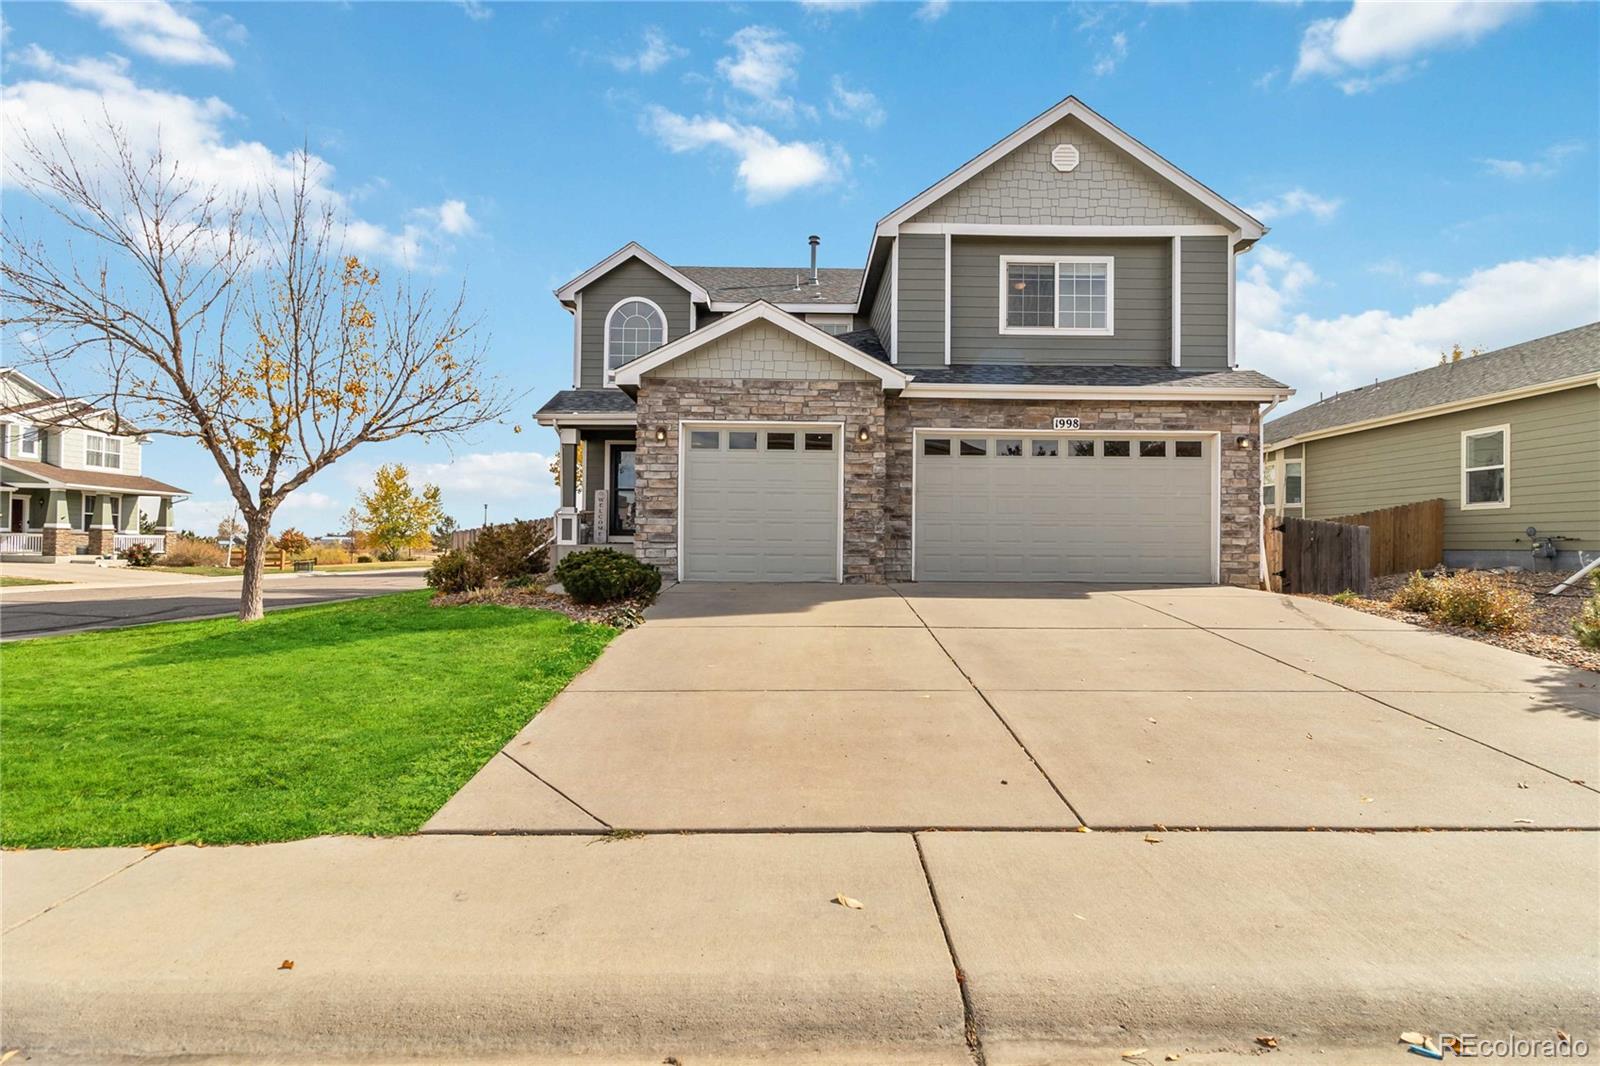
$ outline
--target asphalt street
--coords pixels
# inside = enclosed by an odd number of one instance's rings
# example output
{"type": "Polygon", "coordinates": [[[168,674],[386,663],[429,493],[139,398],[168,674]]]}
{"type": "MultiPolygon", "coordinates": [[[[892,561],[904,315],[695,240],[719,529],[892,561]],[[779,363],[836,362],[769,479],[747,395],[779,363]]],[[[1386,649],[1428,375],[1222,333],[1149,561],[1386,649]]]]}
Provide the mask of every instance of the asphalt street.
{"type": "MultiPolygon", "coordinates": [[[[233,579],[205,581],[182,579],[171,584],[118,587],[79,588],[70,585],[9,588],[0,593],[0,640],[7,641],[83,631],[227,615],[237,608],[241,581],[233,579]]],[[[424,587],[422,571],[410,572],[383,572],[273,576],[265,580],[264,600],[267,611],[384,594],[424,587]]]]}

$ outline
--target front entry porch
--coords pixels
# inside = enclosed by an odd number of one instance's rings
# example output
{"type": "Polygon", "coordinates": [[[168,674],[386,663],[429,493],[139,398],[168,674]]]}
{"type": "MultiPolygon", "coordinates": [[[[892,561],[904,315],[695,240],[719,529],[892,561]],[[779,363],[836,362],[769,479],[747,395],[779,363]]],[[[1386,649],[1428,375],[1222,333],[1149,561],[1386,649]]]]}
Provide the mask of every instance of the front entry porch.
{"type": "Polygon", "coordinates": [[[159,555],[165,552],[166,533],[172,529],[172,497],[159,497],[155,533],[140,533],[140,494],[9,484],[0,489],[0,511],[5,525],[0,533],[0,561],[64,562],[87,561],[114,556],[137,544],[149,545],[159,555]]]}
{"type": "Polygon", "coordinates": [[[635,431],[632,425],[557,426],[561,439],[560,475],[561,505],[554,516],[554,562],[574,551],[592,547],[609,547],[631,555],[634,551],[637,476],[635,431]]]}

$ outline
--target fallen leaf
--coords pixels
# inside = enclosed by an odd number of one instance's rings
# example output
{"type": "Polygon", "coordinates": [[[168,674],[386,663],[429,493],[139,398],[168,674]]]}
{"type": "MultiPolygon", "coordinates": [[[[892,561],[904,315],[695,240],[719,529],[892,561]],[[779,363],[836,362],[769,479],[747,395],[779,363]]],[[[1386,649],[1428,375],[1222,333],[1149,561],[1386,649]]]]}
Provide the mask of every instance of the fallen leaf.
{"type": "Polygon", "coordinates": [[[1073,917],[1079,920],[1087,920],[1087,918],[1080,914],[1074,913],[1073,917]]]}
{"type": "Polygon", "coordinates": [[[1132,1058],[1144,1055],[1149,1050],[1146,1048],[1138,1048],[1134,1049],[1124,1050],[1121,1054],[1121,1058],[1132,1058]]]}
{"type": "Polygon", "coordinates": [[[1148,717],[1147,720],[1150,724],[1157,724],[1157,720],[1153,717],[1148,717]]]}
{"type": "Polygon", "coordinates": [[[1533,819],[1525,818],[1512,819],[1515,824],[1534,824],[1533,819]]]}
{"type": "Polygon", "coordinates": [[[1564,1031],[1558,1028],[1555,1032],[1558,1040],[1564,1042],[1569,1040],[1568,1034],[1564,1031]]]}
{"type": "Polygon", "coordinates": [[[1373,797],[1367,796],[1362,796],[1359,800],[1363,803],[1369,803],[1374,802],[1373,797]]]}
{"type": "Polygon", "coordinates": [[[1178,1061],[1182,1057],[1180,1053],[1172,1053],[1165,1056],[1165,1061],[1178,1061]]]}
{"type": "Polygon", "coordinates": [[[833,902],[849,909],[863,909],[863,904],[859,901],[843,894],[839,894],[834,898],[833,902]]]}
{"type": "Polygon", "coordinates": [[[1278,1039],[1274,1036],[1259,1036],[1255,1038],[1256,1043],[1265,1048],[1274,1049],[1279,1046],[1278,1039]]]}
{"type": "Polygon", "coordinates": [[[1424,1043],[1426,1039],[1424,1035],[1418,1032],[1408,1031],[1400,1034],[1399,1040],[1403,1043],[1420,1045],[1424,1043]]]}
{"type": "Polygon", "coordinates": [[[294,968],[294,964],[293,960],[285,959],[281,963],[278,969],[283,970],[291,970],[294,968]]]}
{"type": "Polygon", "coordinates": [[[1162,838],[1147,834],[1144,837],[1144,842],[1151,844],[1158,844],[1162,842],[1162,838]]]}
{"type": "Polygon", "coordinates": [[[1520,781],[1516,784],[1518,789],[1528,789],[1529,785],[1525,782],[1520,781]]]}
{"type": "Polygon", "coordinates": [[[19,1053],[20,1049],[15,1048],[0,1055],[0,1064],[3,1064],[7,1062],[19,1053]]]}
{"type": "Polygon", "coordinates": [[[1082,833],[1089,833],[1094,831],[1091,828],[1085,825],[1080,825],[1076,831],[1082,833]]]}

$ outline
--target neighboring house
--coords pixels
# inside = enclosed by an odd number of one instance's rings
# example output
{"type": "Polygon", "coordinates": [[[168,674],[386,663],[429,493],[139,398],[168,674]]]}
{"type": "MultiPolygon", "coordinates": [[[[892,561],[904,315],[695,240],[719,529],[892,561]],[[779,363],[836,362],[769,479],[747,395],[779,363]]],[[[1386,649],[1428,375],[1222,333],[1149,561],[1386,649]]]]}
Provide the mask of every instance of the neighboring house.
{"type": "Polygon", "coordinates": [[[64,397],[11,368],[0,368],[0,510],[6,525],[0,535],[0,558],[58,560],[104,556],[141,541],[163,551],[165,534],[173,530],[173,498],[186,495],[187,490],[141,475],[141,437],[109,415],[64,397]],[[139,501],[147,496],[156,498],[156,535],[140,535],[139,501]]]}
{"type": "Polygon", "coordinates": [[[1596,323],[1341,393],[1267,423],[1265,507],[1277,514],[1330,518],[1434,498],[1445,499],[1444,561],[1457,566],[1528,565],[1531,545],[1526,529],[1573,539],[1558,542],[1559,562],[1577,566],[1600,551],[1600,325],[1596,323]]]}
{"type": "Polygon", "coordinates": [[[556,516],[558,555],[602,542],[633,553],[676,579],[777,581],[1028,580],[1258,584],[1260,580],[1260,409],[1293,390],[1235,365],[1234,258],[1264,235],[1266,227],[1070,96],[885,216],[876,226],[863,269],[819,269],[812,269],[678,266],[631,242],[558,290],[557,299],[573,314],[572,385],[542,406],[537,420],[560,431],[562,505],[556,516]]]}

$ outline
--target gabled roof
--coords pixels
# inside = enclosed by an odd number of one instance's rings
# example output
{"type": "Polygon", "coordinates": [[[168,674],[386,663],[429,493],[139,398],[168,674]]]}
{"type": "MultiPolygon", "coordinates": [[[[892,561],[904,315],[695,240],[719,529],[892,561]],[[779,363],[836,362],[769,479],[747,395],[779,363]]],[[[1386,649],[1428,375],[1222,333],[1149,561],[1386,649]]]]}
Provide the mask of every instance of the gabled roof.
{"type": "Polygon", "coordinates": [[[1375,424],[1426,416],[1449,409],[1487,405],[1538,392],[1600,382],[1600,322],[1408,374],[1338,394],[1265,424],[1264,442],[1276,446],[1300,439],[1354,432],[1375,424]]]}
{"type": "Polygon", "coordinates": [[[679,266],[678,271],[704,286],[713,302],[745,304],[755,300],[764,300],[786,307],[815,304],[848,304],[853,306],[862,271],[854,268],[819,268],[817,286],[809,285],[809,268],[759,267],[679,266]]]}
{"type": "Polygon", "coordinates": [[[908,380],[906,374],[767,301],[757,301],[687,334],[625,364],[614,372],[615,384],[625,387],[637,387],[642,377],[650,371],[758,320],[765,321],[878,378],[886,389],[902,389],[908,380]]]}
{"type": "Polygon", "coordinates": [[[1034,137],[1065,118],[1075,118],[1120,149],[1235,226],[1245,242],[1258,240],[1268,229],[1249,213],[1224,198],[1101,116],[1075,97],[1068,96],[933,185],[886,215],[878,224],[876,234],[893,233],[899,225],[1034,137]]]}
{"type": "Polygon", "coordinates": [[[698,302],[709,303],[710,297],[705,288],[697,282],[650,252],[637,242],[630,242],[556,290],[556,294],[561,303],[570,304],[575,300],[577,293],[595,279],[602,276],[628,260],[637,258],[681,286],[698,302]]]}

